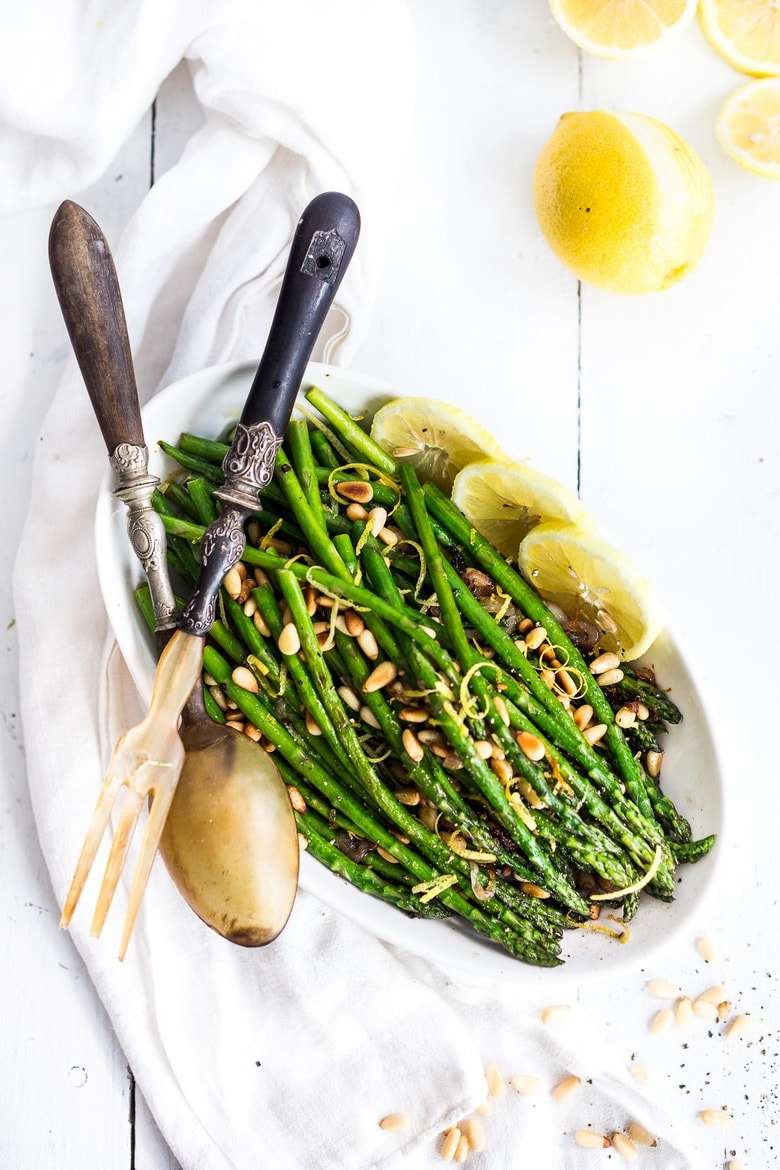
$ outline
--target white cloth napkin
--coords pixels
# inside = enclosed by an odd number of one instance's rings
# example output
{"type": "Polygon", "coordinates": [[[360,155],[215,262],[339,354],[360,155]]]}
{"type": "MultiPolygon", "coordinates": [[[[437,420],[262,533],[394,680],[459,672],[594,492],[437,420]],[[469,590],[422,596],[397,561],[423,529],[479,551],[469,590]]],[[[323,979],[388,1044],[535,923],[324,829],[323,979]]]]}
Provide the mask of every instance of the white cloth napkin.
{"type": "MultiPolygon", "coordinates": [[[[541,1079],[538,1097],[510,1093],[484,1121],[489,1143],[479,1165],[500,1170],[524,1162],[552,1170],[602,1164],[572,1143],[574,1130],[589,1125],[608,1134],[636,1118],[660,1138],[652,1165],[668,1170],[693,1166],[681,1134],[643,1099],[576,1009],[553,1026],[542,1025],[533,1004],[491,986],[478,986],[383,943],[303,892],[281,939],[260,952],[226,944],[188,912],[159,863],[154,870],[127,959],[119,965],[110,924],[101,943],[87,938],[88,906],[79,908],[71,931],[160,1130],[185,1170],[363,1170],[375,1166],[440,1166],[440,1133],[485,1099],[484,1063],[495,1062],[506,1076],[531,1073],[541,1079]],[[550,1098],[550,1088],[570,1072],[583,1078],[581,1090],[563,1106],[550,1098]],[[392,1111],[408,1115],[404,1132],[383,1131],[377,1122],[392,1111]]],[[[371,6],[360,0],[188,0],[179,4],[140,0],[107,7],[92,0],[62,0],[15,14],[12,35],[6,25],[0,84],[0,206],[10,208],[72,196],[99,175],[146,108],[164,75],[186,56],[206,118],[178,164],[155,185],[115,249],[143,396],[150,389],[216,361],[259,355],[294,223],[309,197],[330,186],[351,192],[363,210],[364,235],[326,336],[347,338],[339,357],[355,349],[369,316],[395,177],[411,109],[412,55],[407,18],[399,0],[371,6]],[[57,94],[40,82],[55,77],[57,94]]],[[[109,632],[96,576],[92,518],[106,455],[77,372],[71,363],[46,421],[38,450],[29,515],[16,567],[15,586],[30,789],[40,837],[57,897],[62,900],[113,742],[143,712],[109,632]],[[57,581],[57,606],[40,606],[40,580],[57,581]]]]}

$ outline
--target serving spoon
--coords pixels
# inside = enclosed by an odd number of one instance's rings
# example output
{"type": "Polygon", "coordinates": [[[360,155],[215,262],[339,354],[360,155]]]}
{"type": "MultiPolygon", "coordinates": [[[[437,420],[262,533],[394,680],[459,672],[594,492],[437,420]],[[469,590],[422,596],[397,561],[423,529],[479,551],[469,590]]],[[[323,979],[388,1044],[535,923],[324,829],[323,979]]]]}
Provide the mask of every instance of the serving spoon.
{"type": "MultiPolygon", "coordinates": [[[[183,709],[179,734],[186,754],[159,847],[173,882],[194,912],[224,938],[244,946],[262,946],[272,941],[283,928],[291,912],[297,886],[299,857],[296,827],[285,784],[269,753],[244,734],[208,718],[198,681],[183,709]]],[[[162,652],[178,622],[177,608],[167,572],[164,528],[150,501],[160,480],[150,475],[130,346],[118,278],[108,243],[94,219],[78,204],[66,200],[54,215],[49,238],[50,267],[69,336],[118,481],[114,494],[128,505],[128,535],[148,579],[154,611],[158,652],[162,652]]]]}

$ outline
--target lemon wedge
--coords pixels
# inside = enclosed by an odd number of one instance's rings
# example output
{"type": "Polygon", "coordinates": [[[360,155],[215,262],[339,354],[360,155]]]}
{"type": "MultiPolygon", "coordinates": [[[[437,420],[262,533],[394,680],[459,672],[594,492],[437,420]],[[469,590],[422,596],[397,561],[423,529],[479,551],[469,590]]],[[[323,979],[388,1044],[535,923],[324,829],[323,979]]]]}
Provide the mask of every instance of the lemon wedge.
{"type": "Polygon", "coordinates": [[[698,0],[550,0],[551,13],[564,32],[582,49],[597,56],[615,59],[627,59],[641,56],[653,51],[686,26],[696,10],[698,0]]]}
{"type": "Polygon", "coordinates": [[[714,49],[733,67],[745,73],[759,77],[780,75],[780,9],[774,0],[701,0],[699,8],[701,26],[706,37],[714,49]]]}
{"type": "Polygon", "coordinates": [[[503,454],[501,448],[488,432],[464,411],[446,403],[426,398],[407,397],[394,400],[379,409],[372,422],[371,438],[396,459],[413,464],[422,481],[432,481],[443,490],[449,491],[457,473],[469,462],[503,454]]]}
{"type": "Polygon", "coordinates": [[[643,115],[592,111],[564,114],[537,159],[534,172],[534,202],[540,228],[555,253],[580,279],[610,291],[630,295],[659,291],[673,285],[693,269],[701,257],[711,228],[714,200],[711,180],[701,160],[682,138],[662,122],[643,115]]]}
{"type": "Polygon", "coordinates": [[[634,660],[647,651],[663,628],[663,618],[653,589],[629,558],[600,537],[575,525],[550,522],[534,528],[521,544],[518,558],[521,571],[547,602],[556,604],[571,618],[577,617],[591,622],[603,631],[597,645],[600,651],[614,650],[625,660],[634,660]]]}
{"type": "Polygon", "coordinates": [[[575,495],[561,483],[527,465],[505,459],[493,459],[471,463],[459,472],[453,483],[451,498],[480,533],[509,559],[515,561],[521,540],[539,523],[554,520],[576,523],[585,528],[594,527],[594,521],[575,495]]]}
{"type": "Polygon", "coordinates": [[[722,147],[731,158],[750,171],[760,176],[780,179],[780,78],[769,78],[750,82],[736,90],[725,103],[716,123],[716,135],[722,147]]]}

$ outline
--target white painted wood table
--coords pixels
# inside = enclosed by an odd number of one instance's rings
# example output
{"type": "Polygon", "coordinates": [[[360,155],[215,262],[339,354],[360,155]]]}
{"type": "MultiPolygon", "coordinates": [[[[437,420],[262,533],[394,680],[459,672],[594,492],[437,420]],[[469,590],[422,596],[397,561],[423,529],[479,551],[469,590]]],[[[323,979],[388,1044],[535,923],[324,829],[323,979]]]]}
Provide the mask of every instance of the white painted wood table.
{"type": "MultiPolygon", "coordinates": [[[[721,155],[713,134],[716,111],[741,78],[712,54],[695,25],[660,55],[630,66],[581,57],[550,20],[544,0],[416,0],[413,13],[420,49],[415,133],[399,184],[394,227],[404,242],[404,265],[387,264],[372,326],[354,366],[402,387],[461,403],[500,435],[510,400],[520,421],[512,447],[579,491],[605,528],[651,576],[688,648],[718,732],[733,800],[721,886],[691,936],[680,940],[653,970],[579,989],[579,998],[624,1059],[651,1070],[647,1093],[689,1119],[705,1167],[720,1167],[735,1154],[754,1170],[778,1165],[777,865],[778,764],[772,747],[778,704],[774,687],[780,656],[777,593],[780,492],[780,344],[777,303],[780,280],[780,185],[754,178],[721,155]],[[562,111],[600,107],[649,113],[671,123],[700,152],[714,179],[717,207],[713,236],[698,271],[664,295],[625,300],[578,284],[551,255],[536,227],[529,190],[533,161],[562,111]],[[644,983],[658,974],[694,993],[722,981],[735,1005],[752,1016],[752,1037],[733,1046],[703,1021],[653,1039],[647,1025],[655,1008],[644,983]],[[706,1129],[697,1113],[726,1104],[735,1116],[728,1128],[706,1129]],[[706,965],[694,947],[699,934],[711,937],[716,957],[706,965]]],[[[69,350],[47,270],[46,241],[53,205],[0,219],[3,420],[2,499],[2,610],[6,666],[1,677],[3,774],[0,828],[0,983],[3,1011],[0,1075],[0,1167],[7,1170],[83,1168],[157,1170],[173,1166],[69,937],[58,933],[55,906],[29,807],[18,705],[10,571],[19,535],[38,431],[69,350]]],[[[98,185],[77,195],[115,241],[151,182],[173,163],[199,117],[183,66],[163,85],[156,102],[98,185]]],[[[40,605],[56,604],[56,582],[40,581],[40,605]]]]}

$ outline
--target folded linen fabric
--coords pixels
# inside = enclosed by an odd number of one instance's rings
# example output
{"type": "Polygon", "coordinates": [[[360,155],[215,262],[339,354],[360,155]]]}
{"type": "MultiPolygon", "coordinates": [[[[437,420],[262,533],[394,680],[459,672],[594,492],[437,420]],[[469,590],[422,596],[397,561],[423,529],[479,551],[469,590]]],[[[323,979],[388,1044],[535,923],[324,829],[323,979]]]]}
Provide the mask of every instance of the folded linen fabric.
{"type": "MultiPolygon", "coordinates": [[[[143,394],[210,363],[257,356],[265,336],[294,223],[309,197],[329,186],[350,192],[363,212],[364,236],[319,356],[353,354],[370,315],[391,191],[410,115],[412,55],[407,15],[396,0],[375,7],[356,0],[219,0],[173,3],[139,0],[108,8],[94,0],[66,0],[17,14],[0,50],[0,144],[6,161],[0,180],[0,206],[7,209],[75,195],[102,172],[151,100],[162,78],[184,56],[205,118],[177,164],[151,189],[115,250],[143,394]],[[35,82],[47,72],[57,80],[57,94],[35,82]],[[36,43],[34,68],[21,50],[36,43]]],[[[125,964],[117,963],[110,926],[100,944],[87,938],[88,913],[80,910],[71,931],[149,1106],[183,1170],[242,1170],[263,1166],[297,1170],[440,1165],[440,1131],[474,1109],[486,1095],[484,1063],[493,1060],[506,1074],[534,1073],[543,1091],[535,1099],[511,1095],[484,1123],[491,1136],[481,1164],[503,1170],[523,1157],[539,1167],[581,1167],[587,1154],[574,1145],[572,1133],[588,1123],[609,1133],[636,1117],[660,1139],[653,1164],[670,1170],[693,1165],[672,1125],[640,1098],[576,1012],[551,1029],[499,988],[476,985],[387,945],[302,892],[287,929],[273,947],[249,952],[225,943],[188,912],[158,862],[125,964]],[[563,1105],[553,1101],[548,1090],[568,1072],[582,1077],[583,1094],[563,1105]],[[379,1119],[395,1111],[409,1118],[404,1130],[381,1130],[379,1119]]],[[[25,725],[31,798],[55,893],[62,900],[110,751],[119,734],[141,716],[141,707],[100,607],[91,521],[106,456],[74,363],[70,363],[41,434],[30,508],[15,575],[25,725]],[[50,575],[59,581],[57,610],[42,612],[28,583],[50,575]],[[34,664],[46,657],[45,688],[34,664]]]]}

